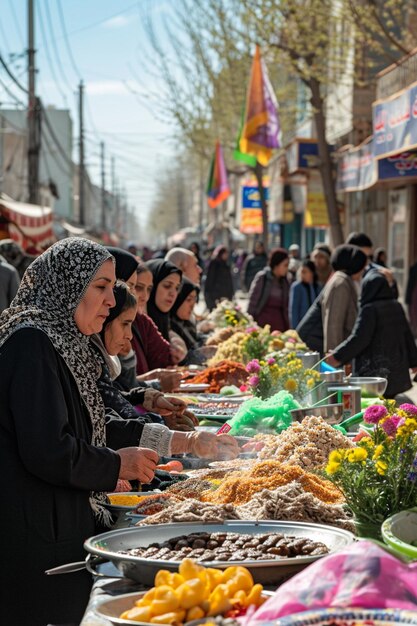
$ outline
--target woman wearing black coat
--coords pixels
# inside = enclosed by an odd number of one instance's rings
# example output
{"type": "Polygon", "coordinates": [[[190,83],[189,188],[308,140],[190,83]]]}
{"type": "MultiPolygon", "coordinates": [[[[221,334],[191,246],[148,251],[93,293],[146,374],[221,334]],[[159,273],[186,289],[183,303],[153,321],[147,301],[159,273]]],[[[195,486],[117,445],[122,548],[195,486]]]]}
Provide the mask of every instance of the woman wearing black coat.
{"type": "Polygon", "coordinates": [[[417,349],[407,320],[401,304],[394,298],[393,293],[385,277],[376,270],[371,270],[363,279],[359,313],[354,327],[350,336],[333,351],[328,361],[332,365],[338,366],[353,361],[353,371],[356,376],[380,376],[388,379],[388,385],[384,396],[390,398],[409,389],[411,385],[409,370],[417,367],[417,349]]]}
{"type": "Polygon", "coordinates": [[[112,450],[111,429],[106,432],[103,405],[96,382],[100,369],[89,344],[89,336],[99,331],[115,302],[113,292],[115,277],[113,257],[103,247],[85,239],[70,238],[57,243],[33,262],[24,275],[16,297],[0,318],[0,487],[5,509],[0,518],[0,550],[3,565],[0,576],[2,595],[0,606],[1,623],[16,626],[43,626],[50,623],[58,624],[79,623],[87,603],[92,582],[91,576],[84,570],[65,576],[47,576],[44,571],[66,563],[85,559],[83,543],[88,536],[98,533],[109,519],[103,504],[106,500],[104,492],[113,490],[118,479],[137,479],[147,483],[152,480],[158,456],[154,451],[135,448],[112,450]]]}
{"type": "Polygon", "coordinates": [[[224,298],[231,300],[234,294],[233,280],[231,270],[227,262],[228,256],[228,249],[224,246],[217,246],[213,253],[208,267],[206,279],[204,287],[204,293],[207,306],[210,311],[215,308],[217,302],[224,298]]]}

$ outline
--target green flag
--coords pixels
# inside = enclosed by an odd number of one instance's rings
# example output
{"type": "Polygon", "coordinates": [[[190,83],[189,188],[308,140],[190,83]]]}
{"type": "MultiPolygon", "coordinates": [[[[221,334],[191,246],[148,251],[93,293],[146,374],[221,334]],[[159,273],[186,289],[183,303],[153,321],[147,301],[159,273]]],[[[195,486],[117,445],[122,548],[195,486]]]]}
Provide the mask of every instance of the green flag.
{"type": "Polygon", "coordinates": [[[255,156],[241,152],[240,147],[240,142],[243,128],[244,124],[245,114],[245,108],[243,108],[241,118],[240,125],[235,148],[233,154],[234,159],[242,162],[249,166],[254,168],[256,166],[257,160],[255,156]]]}

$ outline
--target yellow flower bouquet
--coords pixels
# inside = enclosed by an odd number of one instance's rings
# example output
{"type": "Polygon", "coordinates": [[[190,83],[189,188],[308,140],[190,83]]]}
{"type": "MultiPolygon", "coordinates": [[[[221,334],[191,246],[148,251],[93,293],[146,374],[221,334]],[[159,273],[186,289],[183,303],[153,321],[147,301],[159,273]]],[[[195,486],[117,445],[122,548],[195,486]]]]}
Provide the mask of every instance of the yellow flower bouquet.
{"type": "Polygon", "coordinates": [[[253,394],[263,399],[267,399],[281,390],[285,390],[291,393],[294,398],[300,401],[304,399],[307,395],[318,383],[320,379],[320,374],[315,370],[304,368],[301,359],[297,358],[296,353],[291,353],[281,356],[278,362],[274,357],[265,358],[265,360],[252,359],[247,365],[246,369],[251,376],[248,380],[248,384],[253,394]]]}
{"type": "Polygon", "coordinates": [[[417,406],[410,404],[403,404],[397,407],[394,401],[386,401],[384,405],[373,405],[367,408],[364,414],[364,421],[374,426],[371,433],[362,437],[357,443],[356,448],[335,450],[331,452],[325,469],[326,477],[339,487],[345,496],[346,502],[359,524],[374,524],[378,529],[386,518],[393,514],[417,506],[417,406]]]}

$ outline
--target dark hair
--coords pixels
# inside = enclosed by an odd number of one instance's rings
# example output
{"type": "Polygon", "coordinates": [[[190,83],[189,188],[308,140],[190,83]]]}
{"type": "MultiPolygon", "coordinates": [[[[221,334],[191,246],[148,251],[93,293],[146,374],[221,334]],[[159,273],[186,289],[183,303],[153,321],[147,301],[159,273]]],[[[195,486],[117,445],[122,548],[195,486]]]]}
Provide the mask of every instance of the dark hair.
{"type": "Polygon", "coordinates": [[[346,240],[347,244],[355,245],[359,247],[368,247],[372,248],[373,244],[370,238],[364,233],[351,232],[346,240]]]}
{"type": "Polygon", "coordinates": [[[290,258],[289,257],[288,252],[286,249],[282,248],[276,248],[271,251],[269,263],[271,270],[273,269],[285,260],[290,258]]]}
{"type": "Polygon", "coordinates": [[[349,275],[353,275],[364,269],[368,260],[366,254],[357,246],[349,244],[344,244],[337,247],[332,254],[331,261],[332,266],[335,271],[341,271],[349,275]]]}
{"type": "Polygon", "coordinates": [[[105,327],[126,311],[132,309],[136,309],[137,305],[137,301],[135,297],[124,282],[118,280],[115,285],[113,291],[115,298],[115,306],[109,310],[110,312],[103,325],[102,334],[104,331],[105,327]]]}
{"type": "Polygon", "coordinates": [[[137,275],[139,275],[145,272],[147,272],[152,273],[150,269],[146,264],[145,262],[141,261],[140,261],[137,268],[136,273],[137,271],[137,275]]]}
{"type": "Polygon", "coordinates": [[[318,277],[315,264],[311,260],[307,259],[304,259],[302,263],[301,267],[305,267],[311,271],[313,275],[313,282],[316,283],[318,282],[318,277]]]}
{"type": "Polygon", "coordinates": [[[323,243],[319,243],[314,246],[313,251],[317,251],[322,252],[329,256],[329,260],[330,258],[332,253],[331,249],[327,244],[323,243]]]}

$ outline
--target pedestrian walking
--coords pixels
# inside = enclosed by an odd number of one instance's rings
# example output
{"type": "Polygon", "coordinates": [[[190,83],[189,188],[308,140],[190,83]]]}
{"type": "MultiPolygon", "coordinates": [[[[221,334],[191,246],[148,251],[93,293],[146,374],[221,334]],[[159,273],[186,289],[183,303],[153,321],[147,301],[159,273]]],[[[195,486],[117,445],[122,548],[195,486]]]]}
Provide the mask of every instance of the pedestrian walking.
{"type": "Polygon", "coordinates": [[[417,337],[417,262],[410,267],[408,277],[406,290],[405,301],[407,305],[409,318],[412,331],[415,337],[417,337]]]}
{"type": "Polygon", "coordinates": [[[247,257],[245,261],[243,270],[244,280],[244,285],[247,291],[249,291],[254,278],[257,273],[263,269],[264,269],[268,262],[268,259],[263,242],[257,241],[254,246],[252,254],[247,257]]]}
{"type": "Polygon", "coordinates": [[[323,290],[323,296],[321,302],[323,333],[324,352],[334,349],[350,335],[357,317],[358,305],[358,290],[354,283],[359,283],[367,262],[367,255],[356,246],[346,244],[337,247],[333,253],[331,259],[332,266],[335,271],[323,290]]]}
{"type": "Polygon", "coordinates": [[[299,271],[299,279],[291,285],[289,297],[289,317],[290,327],[295,329],[307,312],[319,294],[321,290],[318,284],[318,279],[315,266],[313,262],[309,260],[304,260],[299,271]]]}
{"type": "Polygon", "coordinates": [[[363,278],[359,313],[351,335],[342,343],[334,349],[328,360],[330,364],[337,367],[353,361],[353,371],[355,376],[374,376],[387,378],[388,384],[384,397],[390,398],[409,389],[411,385],[409,369],[417,370],[417,349],[407,320],[402,306],[395,298],[384,276],[378,270],[372,270],[363,278]]]}
{"type": "Polygon", "coordinates": [[[276,248],[271,253],[269,266],[258,272],[252,284],[249,296],[248,313],[252,315],[258,324],[262,326],[269,324],[272,330],[277,330],[284,331],[289,329],[288,307],[289,301],[289,282],[287,278],[289,261],[289,256],[287,250],[280,248],[276,248]]]}
{"type": "Polygon", "coordinates": [[[214,309],[217,303],[222,299],[226,299],[231,300],[234,295],[233,279],[231,269],[228,263],[228,259],[229,255],[228,250],[225,246],[221,246],[216,247],[212,254],[207,271],[206,280],[204,286],[204,294],[207,307],[210,311],[214,309]]]}
{"type": "Polygon", "coordinates": [[[320,243],[315,245],[311,253],[311,259],[315,265],[318,278],[318,284],[322,289],[328,281],[333,272],[333,269],[331,263],[331,250],[328,244],[320,243]]]}

